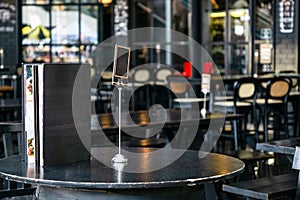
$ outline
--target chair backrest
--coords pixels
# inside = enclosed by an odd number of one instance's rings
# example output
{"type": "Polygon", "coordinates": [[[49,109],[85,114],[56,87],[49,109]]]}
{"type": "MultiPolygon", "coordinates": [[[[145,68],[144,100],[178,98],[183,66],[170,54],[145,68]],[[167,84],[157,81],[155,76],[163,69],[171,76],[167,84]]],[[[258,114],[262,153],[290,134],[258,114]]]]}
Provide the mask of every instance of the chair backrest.
{"type": "Polygon", "coordinates": [[[138,84],[148,84],[152,83],[153,79],[153,69],[149,66],[139,66],[130,71],[131,75],[131,80],[133,84],[133,85],[138,84]]]}
{"type": "Polygon", "coordinates": [[[7,98],[17,98],[17,79],[18,79],[17,75],[1,75],[0,78],[0,92],[1,96],[0,97],[7,98]]]}
{"type": "Polygon", "coordinates": [[[154,76],[154,83],[157,85],[163,85],[167,83],[167,77],[171,75],[172,75],[173,71],[168,67],[165,67],[161,66],[160,68],[156,69],[154,76]]]}
{"type": "MultiPolygon", "coordinates": [[[[22,134],[22,132],[23,128],[22,123],[14,122],[0,122],[0,137],[2,137],[2,140],[4,148],[4,157],[8,157],[19,154],[22,154],[22,159],[26,158],[25,157],[25,139],[23,138],[24,134],[22,134]],[[18,147],[17,149],[15,148],[18,147]]],[[[35,187],[28,184],[26,184],[22,183],[22,184],[9,180],[2,180],[0,179],[1,184],[0,189],[0,197],[6,199],[8,199],[5,197],[10,197],[13,199],[33,199],[33,195],[36,189],[35,187]],[[17,196],[23,196],[23,198],[13,198],[17,196]]],[[[0,157],[1,158],[2,154],[0,157]]]]}
{"type": "MultiPolygon", "coordinates": [[[[251,77],[246,77],[240,79],[234,83],[234,99],[235,103],[238,101],[253,100],[256,98],[259,85],[256,79],[251,77]]],[[[255,102],[254,100],[253,102],[255,102]]]]}
{"type": "Polygon", "coordinates": [[[292,88],[296,88],[296,87],[298,84],[298,78],[292,77],[292,78],[288,76],[291,75],[295,75],[297,74],[296,71],[290,70],[283,70],[279,72],[279,76],[286,76],[290,78],[292,86],[292,88]]]}
{"type": "Polygon", "coordinates": [[[269,81],[268,80],[266,91],[266,99],[274,99],[281,100],[286,102],[287,100],[287,98],[291,89],[291,81],[286,77],[274,77],[274,78],[269,81]]]}
{"type": "Polygon", "coordinates": [[[101,81],[104,82],[111,82],[112,78],[112,73],[114,72],[110,71],[104,71],[101,75],[101,81]]]}
{"type": "Polygon", "coordinates": [[[2,138],[3,145],[4,149],[4,157],[8,157],[17,154],[22,153],[22,149],[23,149],[22,145],[22,140],[21,136],[22,132],[22,123],[12,122],[1,122],[0,125],[0,135],[2,138]],[[17,146],[18,152],[15,151],[15,150],[17,146]]]}
{"type": "Polygon", "coordinates": [[[171,91],[178,97],[186,97],[188,93],[189,86],[189,82],[186,79],[186,78],[180,75],[170,75],[172,76],[168,76],[167,79],[168,86],[170,90],[171,91]]]}

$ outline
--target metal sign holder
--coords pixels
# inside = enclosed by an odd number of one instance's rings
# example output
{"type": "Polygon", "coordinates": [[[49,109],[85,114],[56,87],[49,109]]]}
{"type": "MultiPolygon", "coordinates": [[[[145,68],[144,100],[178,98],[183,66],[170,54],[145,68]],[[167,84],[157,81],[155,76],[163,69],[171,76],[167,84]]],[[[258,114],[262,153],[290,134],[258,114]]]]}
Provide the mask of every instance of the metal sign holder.
{"type": "Polygon", "coordinates": [[[115,45],[114,65],[113,69],[112,80],[112,85],[115,85],[118,89],[119,102],[118,103],[118,119],[119,123],[118,132],[118,153],[113,157],[111,161],[115,164],[118,163],[127,163],[128,159],[123,155],[121,153],[121,128],[122,130],[121,121],[121,110],[122,112],[121,106],[122,88],[124,88],[127,86],[128,76],[129,67],[130,55],[130,48],[118,45],[115,45]]]}

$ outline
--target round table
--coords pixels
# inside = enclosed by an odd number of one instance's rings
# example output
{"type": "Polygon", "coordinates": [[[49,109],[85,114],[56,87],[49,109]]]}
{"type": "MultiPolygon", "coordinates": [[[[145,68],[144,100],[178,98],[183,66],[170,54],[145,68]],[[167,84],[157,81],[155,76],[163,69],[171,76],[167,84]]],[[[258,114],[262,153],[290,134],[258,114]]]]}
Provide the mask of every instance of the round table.
{"type": "MultiPolygon", "coordinates": [[[[225,155],[212,153],[204,154],[194,151],[188,150],[177,160],[168,166],[158,170],[147,173],[130,173],[117,170],[110,166],[105,165],[95,159],[53,166],[39,167],[34,167],[34,165],[28,165],[22,160],[20,156],[14,156],[0,160],[0,175],[10,180],[33,184],[37,185],[36,195],[36,199],[137,199],[201,199],[200,196],[203,192],[203,184],[209,183],[234,177],[242,173],[245,165],[241,160],[225,155]]],[[[142,167],[149,167],[147,152],[139,162],[142,167]]],[[[144,148],[130,148],[136,152],[146,152],[150,149],[144,148]]],[[[172,152],[172,148],[158,159],[168,159],[168,154],[172,152]]]]}

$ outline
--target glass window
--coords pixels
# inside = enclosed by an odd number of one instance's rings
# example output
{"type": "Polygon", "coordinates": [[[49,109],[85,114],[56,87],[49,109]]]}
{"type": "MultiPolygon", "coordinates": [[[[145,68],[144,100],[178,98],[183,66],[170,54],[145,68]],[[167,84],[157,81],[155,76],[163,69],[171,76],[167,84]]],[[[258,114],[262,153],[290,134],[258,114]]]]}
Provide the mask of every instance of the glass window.
{"type": "Polygon", "coordinates": [[[255,56],[254,69],[256,74],[262,74],[274,71],[273,60],[274,60],[273,55],[273,38],[274,32],[273,34],[274,26],[273,16],[274,10],[273,11],[274,0],[258,0],[256,4],[256,10],[255,14],[256,18],[256,31],[254,45],[255,43],[255,56]]]}
{"type": "Polygon", "coordinates": [[[56,45],[52,47],[52,62],[57,63],[57,62],[70,63],[76,63],[80,62],[79,57],[79,49],[78,45],[67,45],[59,46],[61,45],[56,45]]]}
{"type": "MultiPolygon", "coordinates": [[[[131,9],[132,10],[131,21],[130,25],[133,25],[129,28],[152,27],[161,27],[174,30],[190,36],[192,31],[191,29],[192,25],[191,4],[191,0],[157,0],[153,1],[143,0],[137,0],[131,9]]],[[[166,39],[162,41],[157,41],[156,44],[151,43],[151,39],[156,37],[149,32],[148,35],[149,41],[136,41],[139,39],[135,38],[136,45],[140,47],[140,52],[135,52],[133,56],[135,57],[133,65],[141,64],[146,63],[160,63],[172,66],[179,70],[183,70],[183,63],[186,61],[182,58],[174,54],[170,53],[173,49],[177,48],[186,50],[184,52],[190,52],[190,48],[189,41],[177,41],[173,39],[167,35],[165,37],[166,39]]]]}
{"type": "Polygon", "coordinates": [[[172,11],[173,14],[172,19],[172,25],[173,25],[172,29],[183,33],[187,35],[191,35],[191,6],[190,1],[173,0],[172,7],[173,10],[172,11]]]}
{"type": "MultiPolygon", "coordinates": [[[[81,0],[81,3],[97,3],[101,0],[81,0]]],[[[109,1],[111,4],[112,2],[112,0],[106,0],[109,1]]]]}
{"type": "Polygon", "coordinates": [[[45,63],[43,62],[49,63],[50,61],[50,51],[49,53],[50,48],[49,45],[45,45],[39,44],[41,45],[29,45],[23,46],[23,62],[28,62],[41,63],[45,63]]]}
{"type": "Polygon", "coordinates": [[[60,43],[65,44],[78,44],[79,42],[79,17],[78,6],[65,6],[59,9],[58,8],[54,6],[52,9],[51,15],[51,19],[52,19],[51,23],[54,27],[51,32],[52,36],[53,43],[56,44],[60,43]]]}
{"type": "Polygon", "coordinates": [[[81,9],[81,14],[80,18],[81,18],[80,24],[81,30],[80,28],[81,39],[81,43],[88,44],[97,44],[98,42],[98,6],[82,6],[81,9]]]}
{"type": "Polygon", "coordinates": [[[22,0],[22,3],[25,4],[48,4],[49,2],[49,0],[22,0]]]}
{"type": "Polygon", "coordinates": [[[53,5],[54,4],[58,4],[56,3],[61,4],[76,3],[80,2],[78,1],[80,0],[52,0],[53,5]]]}
{"type": "Polygon", "coordinates": [[[50,41],[50,32],[51,28],[49,22],[49,10],[47,6],[27,6],[22,8],[22,35],[23,37],[22,44],[38,44],[43,43],[43,44],[51,42],[50,41]]]}
{"type": "Polygon", "coordinates": [[[51,1],[23,0],[22,13],[22,28],[23,62],[31,62],[36,61],[36,59],[46,62],[68,62],[72,63],[83,62],[81,63],[87,62],[90,58],[91,52],[95,50],[96,46],[102,37],[99,37],[102,29],[98,26],[104,26],[100,22],[103,16],[99,16],[99,13],[103,15],[102,10],[110,9],[112,7],[106,7],[99,10],[100,5],[97,0],[93,2],[87,1],[81,5],[79,0],[68,0],[64,1],[56,0],[51,1]]]}
{"type": "Polygon", "coordinates": [[[215,1],[206,2],[204,8],[206,13],[204,16],[205,26],[209,26],[209,29],[204,29],[204,43],[205,47],[212,57],[221,72],[225,74],[245,74],[249,73],[249,58],[250,26],[250,22],[249,5],[248,1],[242,0],[233,0],[219,1],[215,0],[215,1]]]}

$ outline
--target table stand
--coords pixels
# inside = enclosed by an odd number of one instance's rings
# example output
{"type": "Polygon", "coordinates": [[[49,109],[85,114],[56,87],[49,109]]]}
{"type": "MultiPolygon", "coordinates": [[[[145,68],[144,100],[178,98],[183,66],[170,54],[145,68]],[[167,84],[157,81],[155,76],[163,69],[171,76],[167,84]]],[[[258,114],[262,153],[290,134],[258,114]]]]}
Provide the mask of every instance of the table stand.
{"type": "Polygon", "coordinates": [[[204,94],[203,108],[201,109],[201,113],[202,117],[204,117],[205,118],[207,113],[206,106],[207,91],[206,89],[202,89],[204,90],[202,91],[204,94]]]}
{"type": "Polygon", "coordinates": [[[112,158],[112,162],[115,163],[127,163],[127,159],[128,160],[125,156],[121,154],[121,99],[122,85],[119,80],[118,84],[117,84],[119,95],[119,110],[118,114],[119,120],[119,127],[118,131],[119,131],[118,135],[119,139],[118,150],[118,154],[117,154],[112,158]]]}

